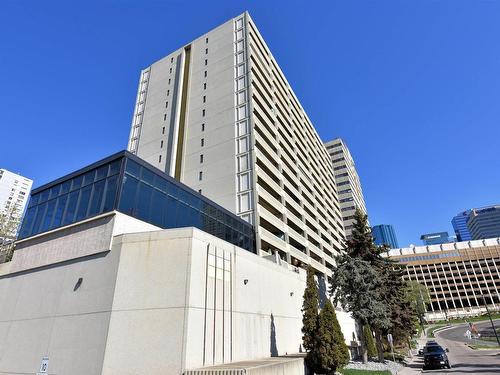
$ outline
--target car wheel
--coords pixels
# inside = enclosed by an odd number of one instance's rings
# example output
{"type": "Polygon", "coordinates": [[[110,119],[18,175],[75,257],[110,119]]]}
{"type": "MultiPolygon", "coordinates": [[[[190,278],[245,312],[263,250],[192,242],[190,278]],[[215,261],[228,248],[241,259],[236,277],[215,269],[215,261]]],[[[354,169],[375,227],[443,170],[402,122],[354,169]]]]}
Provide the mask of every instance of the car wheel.
{"type": "Polygon", "coordinates": [[[447,361],[446,366],[449,370],[450,368],[451,370],[451,366],[449,362],[448,363],[447,361]]]}

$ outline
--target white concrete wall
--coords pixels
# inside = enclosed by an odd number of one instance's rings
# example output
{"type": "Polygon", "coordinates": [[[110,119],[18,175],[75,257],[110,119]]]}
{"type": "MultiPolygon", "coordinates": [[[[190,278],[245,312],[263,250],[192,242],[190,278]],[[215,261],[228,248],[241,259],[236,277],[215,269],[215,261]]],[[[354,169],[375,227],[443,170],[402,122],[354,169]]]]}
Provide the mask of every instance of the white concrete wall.
{"type": "MultiPolygon", "coordinates": [[[[12,273],[12,266],[2,267],[0,277],[0,374],[36,373],[42,357],[49,356],[49,373],[80,375],[114,374],[147,375],[180,374],[185,370],[235,361],[255,359],[298,352],[301,341],[301,309],[305,280],[304,272],[297,273],[194,228],[151,231],[154,227],[145,225],[146,232],[134,233],[140,226],[136,220],[117,213],[112,224],[100,221],[105,235],[116,234],[109,249],[102,249],[103,240],[97,236],[81,245],[80,234],[62,229],[59,238],[56,232],[45,239],[64,254],[64,249],[82,249],[83,256],[67,259],[52,258],[51,251],[45,242],[33,242],[21,250],[33,254],[38,250],[42,259],[54,259],[57,263],[12,273]],[[73,290],[79,278],[84,279],[79,289],[73,290]]],[[[350,324],[342,314],[338,314],[340,323],[349,329],[350,324]]],[[[347,340],[353,335],[345,332],[347,340]]]]}

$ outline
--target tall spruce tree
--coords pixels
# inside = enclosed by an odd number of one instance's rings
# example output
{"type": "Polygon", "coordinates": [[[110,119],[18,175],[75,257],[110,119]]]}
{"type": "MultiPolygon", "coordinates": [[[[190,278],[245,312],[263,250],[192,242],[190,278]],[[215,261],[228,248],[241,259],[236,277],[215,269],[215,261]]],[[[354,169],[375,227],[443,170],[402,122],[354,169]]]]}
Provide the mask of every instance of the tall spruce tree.
{"type": "Polygon", "coordinates": [[[307,276],[306,287],[303,298],[303,309],[302,307],[303,316],[302,320],[303,324],[302,330],[303,336],[303,346],[306,351],[310,351],[314,348],[318,326],[319,308],[319,294],[315,278],[315,272],[312,266],[308,266],[307,271],[307,276]]]}
{"type": "Polygon", "coordinates": [[[309,367],[317,373],[330,375],[334,375],[337,369],[343,368],[348,362],[350,357],[349,352],[336,316],[335,310],[331,302],[327,300],[319,315],[318,324],[318,328],[314,347],[308,355],[306,361],[309,367]]]}
{"type": "MultiPolygon", "coordinates": [[[[381,254],[385,249],[375,245],[367,221],[367,217],[360,210],[356,210],[351,239],[346,242],[345,253],[341,254],[335,258],[337,265],[333,269],[331,292],[335,302],[340,302],[343,308],[352,313],[353,317],[363,326],[368,324],[374,329],[377,338],[379,353],[379,360],[383,360],[383,349],[381,343],[381,332],[387,330],[390,326],[390,311],[385,299],[384,292],[385,281],[380,271],[387,264],[381,254]]],[[[363,362],[367,361],[367,352],[366,343],[362,340],[362,350],[363,362]]]]}

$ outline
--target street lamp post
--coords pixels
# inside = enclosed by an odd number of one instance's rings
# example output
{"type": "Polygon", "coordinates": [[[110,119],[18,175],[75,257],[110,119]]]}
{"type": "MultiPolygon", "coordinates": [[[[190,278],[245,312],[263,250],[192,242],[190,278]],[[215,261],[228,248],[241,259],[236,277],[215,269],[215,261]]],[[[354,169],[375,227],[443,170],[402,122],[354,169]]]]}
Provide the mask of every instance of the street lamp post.
{"type": "Polygon", "coordinates": [[[484,295],[481,295],[482,298],[485,305],[486,310],[494,333],[498,344],[500,347],[500,340],[497,333],[495,326],[493,321],[485,299],[484,295]]]}

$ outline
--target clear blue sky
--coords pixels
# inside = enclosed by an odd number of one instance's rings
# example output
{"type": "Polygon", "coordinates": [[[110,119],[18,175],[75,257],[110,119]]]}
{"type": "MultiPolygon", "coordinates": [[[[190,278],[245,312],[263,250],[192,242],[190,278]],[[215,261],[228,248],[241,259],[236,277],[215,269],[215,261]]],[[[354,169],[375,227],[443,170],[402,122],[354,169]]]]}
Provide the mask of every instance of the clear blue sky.
{"type": "Polygon", "coordinates": [[[450,221],[453,215],[465,208],[500,203],[500,1],[399,1],[234,1],[49,1],[3,0],[0,15],[0,135],[0,166],[34,179],[37,186],[126,147],[140,69],[212,28],[247,9],[251,14],[323,140],[341,136],[348,142],[358,167],[372,224],[389,223],[394,225],[401,246],[419,242],[420,233],[445,230],[452,231],[450,221]]]}

